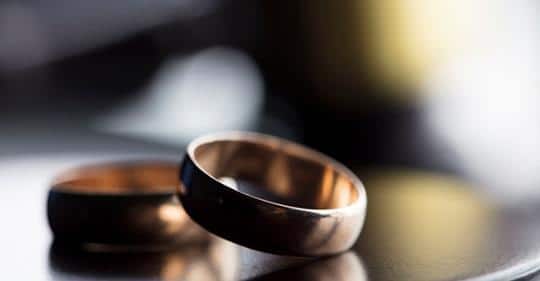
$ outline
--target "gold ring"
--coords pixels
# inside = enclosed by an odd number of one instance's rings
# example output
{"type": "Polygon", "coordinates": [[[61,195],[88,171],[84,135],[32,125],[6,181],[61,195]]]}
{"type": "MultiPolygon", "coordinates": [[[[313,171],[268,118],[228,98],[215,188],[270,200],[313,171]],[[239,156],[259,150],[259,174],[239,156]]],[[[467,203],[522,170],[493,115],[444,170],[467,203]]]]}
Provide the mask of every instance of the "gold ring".
{"type": "Polygon", "coordinates": [[[232,132],[205,136],[197,139],[190,143],[181,166],[179,196],[184,208],[191,218],[212,233],[249,248],[276,254],[300,256],[321,256],[339,253],[349,249],[357,239],[364,223],[367,200],[365,190],[359,179],[350,171],[342,165],[326,156],[300,145],[275,137],[253,133],[232,132]]]}
{"type": "Polygon", "coordinates": [[[81,167],[64,172],[55,179],[48,194],[47,209],[49,225],[57,242],[79,244],[90,250],[109,250],[136,249],[149,250],[160,249],[170,245],[207,239],[208,234],[189,219],[176,197],[176,190],[178,183],[178,163],[164,161],[128,161],[124,162],[105,163],[81,167]]]}

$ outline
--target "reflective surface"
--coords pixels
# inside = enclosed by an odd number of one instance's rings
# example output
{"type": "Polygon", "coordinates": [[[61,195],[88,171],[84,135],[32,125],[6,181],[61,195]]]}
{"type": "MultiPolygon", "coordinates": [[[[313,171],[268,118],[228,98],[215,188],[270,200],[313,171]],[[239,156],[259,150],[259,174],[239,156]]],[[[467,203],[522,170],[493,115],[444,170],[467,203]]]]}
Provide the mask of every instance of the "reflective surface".
{"type": "Polygon", "coordinates": [[[189,145],[180,170],[181,185],[179,195],[185,209],[192,219],[214,234],[244,246],[269,253],[297,256],[321,256],[339,253],[349,249],[356,240],[363,226],[366,204],[366,196],[362,183],[345,167],[321,154],[285,140],[265,135],[241,132],[231,132],[205,136],[197,139],[189,145]],[[244,181],[252,183],[255,193],[245,193],[246,189],[237,187],[244,181]]]}
{"type": "Polygon", "coordinates": [[[302,266],[283,270],[256,278],[253,280],[266,281],[276,280],[317,281],[340,281],[349,280],[364,281],[368,280],[367,273],[361,261],[355,252],[347,252],[339,255],[321,259],[302,266]]]}
{"type": "Polygon", "coordinates": [[[497,252],[497,247],[505,247],[505,245],[497,245],[500,219],[497,209],[483,198],[471,192],[470,186],[452,177],[430,173],[407,170],[396,170],[394,171],[377,171],[366,178],[370,199],[370,203],[365,231],[356,247],[359,252],[368,257],[366,261],[372,275],[382,280],[453,280],[464,274],[496,264],[501,253],[497,252]]]}
{"type": "MultiPolygon", "coordinates": [[[[358,173],[364,180],[370,199],[366,228],[352,251],[360,260],[361,270],[348,258],[336,263],[310,259],[288,257],[266,254],[231,244],[231,247],[217,247],[224,250],[189,250],[189,261],[204,261],[191,269],[203,268],[198,272],[206,272],[209,257],[218,264],[217,268],[235,271],[235,279],[242,280],[255,277],[274,278],[269,280],[284,280],[272,274],[285,274],[298,279],[327,280],[363,280],[364,272],[368,280],[384,281],[405,280],[514,280],[530,273],[540,265],[540,247],[538,241],[540,234],[539,204],[500,206],[482,193],[475,193],[476,185],[454,176],[433,172],[427,169],[420,170],[375,168],[368,171],[357,169],[358,173]],[[327,265],[317,266],[321,262],[327,265]]],[[[118,149],[133,152],[129,154],[114,154],[102,149],[80,154],[50,153],[30,157],[4,158],[0,161],[1,205],[0,219],[4,224],[0,237],[2,278],[14,280],[148,280],[168,280],[166,276],[174,276],[174,280],[215,280],[217,275],[209,274],[204,278],[196,278],[177,263],[183,254],[171,254],[172,259],[165,258],[162,253],[91,253],[87,261],[76,252],[61,253],[59,258],[51,247],[52,237],[44,216],[47,191],[53,178],[66,169],[90,162],[150,157],[154,158],[177,159],[177,151],[142,144],[132,145],[112,137],[111,143],[119,143],[118,149]]]]}
{"type": "Polygon", "coordinates": [[[239,251],[232,243],[210,236],[205,243],[185,245],[158,252],[96,252],[79,250],[56,243],[52,244],[49,251],[49,264],[53,278],[59,280],[72,280],[77,277],[97,277],[101,279],[120,278],[158,278],[162,280],[221,280],[225,281],[238,279],[237,273],[239,258],[239,251]]]}

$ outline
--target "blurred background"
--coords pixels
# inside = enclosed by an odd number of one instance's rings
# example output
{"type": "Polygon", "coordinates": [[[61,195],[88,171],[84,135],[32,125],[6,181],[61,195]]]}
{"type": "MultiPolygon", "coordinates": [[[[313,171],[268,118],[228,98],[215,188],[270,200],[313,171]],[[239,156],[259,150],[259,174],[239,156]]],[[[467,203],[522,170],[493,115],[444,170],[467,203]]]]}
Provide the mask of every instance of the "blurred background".
{"type": "Polygon", "coordinates": [[[525,200],[538,193],[540,154],[539,68],[540,62],[539,4],[534,1],[463,1],[422,0],[346,1],[270,1],[218,0],[138,1],[122,3],[51,0],[47,1],[2,1],[0,7],[0,156],[41,152],[78,151],[90,141],[92,146],[108,146],[109,138],[101,144],[101,136],[111,135],[181,148],[192,138],[206,132],[231,129],[260,131],[290,138],[307,144],[353,166],[370,165],[414,166],[456,173],[490,186],[489,191],[506,199],[525,200]]]}
{"type": "MultiPolygon", "coordinates": [[[[348,270],[364,277],[362,262],[372,280],[413,280],[458,279],[501,270],[515,276],[509,268],[540,263],[538,205],[540,194],[540,2],[529,0],[396,0],[292,1],[204,0],[104,1],[31,0],[0,2],[0,173],[2,200],[0,218],[10,226],[0,239],[6,254],[0,257],[0,264],[12,263],[13,276],[53,274],[48,280],[61,280],[54,271],[99,271],[71,265],[74,255],[55,249],[44,219],[44,198],[50,180],[58,171],[83,161],[146,153],[179,160],[187,142],[201,134],[223,130],[248,130],[272,134],[301,142],[338,159],[360,175],[367,185],[370,204],[365,231],[355,249],[362,261],[353,253],[324,265],[344,273],[338,265],[359,264],[348,270]],[[10,215],[23,206],[17,217],[10,215]]],[[[260,264],[278,264],[266,256],[242,254],[242,279],[274,271],[260,264]]],[[[162,275],[178,267],[165,266],[160,255],[140,267],[162,275]]],[[[99,270],[116,273],[99,255],[81,258],[85,267],[97,262],[99,270]]],[[[325,276],[310,268],[299,275],[325,276]]],[[[119,268],[130,273],[133,265],[130,261],[119,268]]]]}

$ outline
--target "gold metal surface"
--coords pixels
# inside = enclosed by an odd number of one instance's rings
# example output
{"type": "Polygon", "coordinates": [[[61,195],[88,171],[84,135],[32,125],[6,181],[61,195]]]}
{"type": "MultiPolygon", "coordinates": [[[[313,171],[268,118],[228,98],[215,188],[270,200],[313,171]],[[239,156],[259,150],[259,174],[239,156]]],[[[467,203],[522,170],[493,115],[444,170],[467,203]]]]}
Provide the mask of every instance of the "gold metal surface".
{"type": "Polygon", "coordinates": [[[367,200],[363,186],[353,173],[337,162],[319,153],[293,143],[273,137],[259,134],[234,132],[207,136],[195,140],[188,146],[187,153],[182,165],[180,174],[183,185],[179,193],[185,209],[194,220],[211,232],[247,247],[271,253],[304,256],[317,256],[333,254],[347,250],[356,240],[362,228],[367,200]]]}
{"type": "Polygon", "coordinates": [[[70,170],[61,174],[53,180],[52,189],[56,191],[60,191],[68,193],[81,193],[94,194],[96,193],[108,195],[160,193],[174,193],[176,184],[178,185],[177,173],[179,168],[176,163],[164,161],[129,161],[131,162],[106,163],[91,165],[70,170]]]}
{"type": "Polygon", "coordinates": [[[80,244],[87,250],[100,251],[136,249],[153,250],[166,248],[170,245],[207,239],[208,234],[191,221],[176,198],[175,191],[178,184],[178,163],[163,161],[128,161],[130,162],[106,163],[77,168],[63,173],[55,179],[50,190],[47,205],[49,224],[56,240],[62,242],[80,244]]]}

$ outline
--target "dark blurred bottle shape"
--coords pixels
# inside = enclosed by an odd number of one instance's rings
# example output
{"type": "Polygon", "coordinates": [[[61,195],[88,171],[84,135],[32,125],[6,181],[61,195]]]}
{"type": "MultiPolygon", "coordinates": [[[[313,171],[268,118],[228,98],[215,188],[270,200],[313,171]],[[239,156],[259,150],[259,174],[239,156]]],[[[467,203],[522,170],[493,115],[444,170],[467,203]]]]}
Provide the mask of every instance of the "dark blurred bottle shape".
{"type": "MultiPolygon", "coordinates": [[[[304,138],[312,145],[332,155],[354,159],[372,157],[358,147],[376,147],[381,141],[399,137],[416,129],[418,105],[425,94],[422,89],[424,83],[437,66],[474,45],[477,23],[486,24],[483,11],[479,13],[477,1],[440,1],[366,0],[326,1],[322,0],[308,1],[299,0],[285,2],[263,1],[264,21],[264,39],[259,56],[271,85],[295,105],[303,118],[304,138]],[[340,146],[335,146],[338,139],[340,146]]],[[[417,140],[404,140],[406,144],[417,140]]],[[[400,158],[411,158],[405,155],[400,158]]]]}

